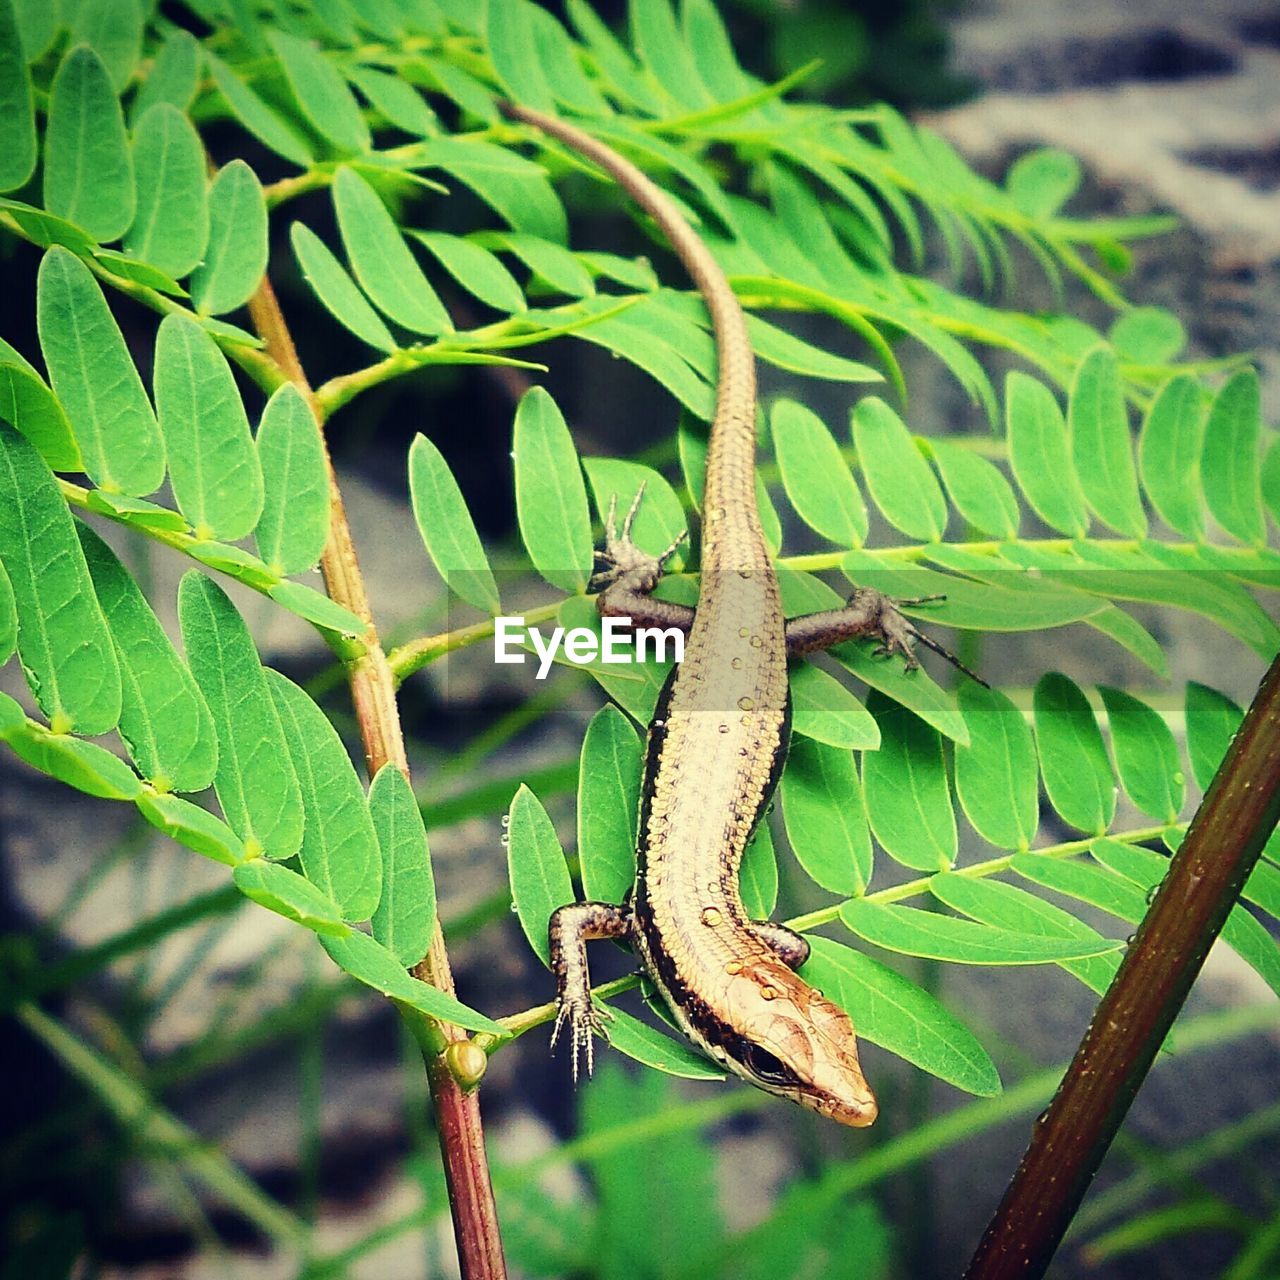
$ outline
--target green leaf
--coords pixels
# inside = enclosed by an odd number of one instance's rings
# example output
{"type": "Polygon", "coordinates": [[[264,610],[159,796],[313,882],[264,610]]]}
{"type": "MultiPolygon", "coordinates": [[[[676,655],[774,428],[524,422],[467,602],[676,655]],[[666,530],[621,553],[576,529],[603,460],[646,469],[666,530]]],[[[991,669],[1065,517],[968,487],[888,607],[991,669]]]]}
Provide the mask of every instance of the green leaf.
{"type": "Polygon", "coordinates": [[[208,811],[178,796],[144,791],[134,802],[145,819],[162,832],[182,845],[225,865],[236,866],[245,860],[244,845],[225,823],[208,811]]]}
{"type": "Polygon", "coordinates": [[[440,132],[439,123],[434,113],[413,85],[388,73],[364,66],[346,67],[347,77],[360,91],[372,106],[392,126],[417,136],[433,136],[440,132]]]}
{"type": "Polygon", "coordinates": [[[1011,539],[1017,537],[1020,515],[1017,500],[1009,483],[997,468],[984,458],[958,445],[939,438],[930,440],[930,450],[955,508],[971,525],[999,539],[1011,539]]]}
{"type": "Polygon", "coordinates": [[[747,844],[739,871],[739,884],[744,907],[750,919],[767,920],[772,916],[777,904],[779,881],[776,853],[767,821],[762,818],[747,844]]]}
{"type": "Polygon", "coordinates": [[[1104,833],[1114,816],[1116,799],[1114,780],[1102,736],[1085,695],[1068,676],[1050,672],[1042,677],[1034,691],[1034,719],[1043,779],[1051,803],[1066,822],[1090,834],[1104,833]]]}
{"type": "Polygon", "coordinates": [[[0,418],[8,422],[31,441],[51,469],[61,471],[78,471],[83,469],[83,462],[69,423],[60,403],[37,373],[16,351],[0,339],[0,418]]]}
{"type": "Polygon", "coordinates": [[[555,100],[535,46],[533,6],[525,0],[488,0],[486,17],[486,43],[496,76],[513,100],[545,112],[555,113],[555,100]]]}
{"type": "Polygon", "coordinates": [[[185,113],[196,94],[202,58],[200,45],[190,33],[180,28],[173,28],[165,37],[152,62],[151,69],[133,97],[131,105],[131,120],[138,123],[152,106],[162,103],[170,104],[185,113]]]}
{"type": "MultiPolygon", "coordinates": [[[[1106,941],[1098,932],[1066,911],[1012,885],[988,879],[980,880],[950,872],[931,877],[930,893],[945,905],[984,924],[1011,931],[1054,938],[1078,939],[1092,943],[1102,943],[1106,941]]],[[[1120,956],[1113,952],[1081,959],[1060,961],[1061,967],[1099,995],[1107,989],[1120,963],[1120,956]]]]}
{"type": "Polygon", "coordinates": [[[307,121],[341,153],[361,153],[370,151],[372,144],[370,133],[351,90],[334,65],[311,43],[274,28],[268,32],[268,38],[282,66],[289,87],[307,121]]]}
{"type": "Polygon", "coordinates": [[[95,240],[83,230],[71,222],[19,201],[6,197],[0,197],[0,209],[16,222],[21,231],[38,244],[44,246],[59,244],[69,248],[78,255],[88,255],[95,250],[95,240]]]}
{"type": "Polygon", "coordinates": [[[694,109],[711,105],[713,100],[700,78],[689,49],[681,38],[669,0],[634,0],[629,6],[630,27],[633,45],[641,65],[654,77],[675,103],[694,109]]]}
{"type": "Polygon", "coordinates": [[[38,770],[90,795],[113,800],[133,800],[142,794],[142,783],[127,765],[110,752],[93,743],[51,732],[40,725],[28,721],[23,726],[5,734],[5,739],[16,754],[38,770]]]}
{"type": "Polygon", "coordinates": [[[234,116],[246,130],[272,151],[303,169],[309,168],[315,158],[310,145],[296,129],[263,101],[236,73],[206,47],[204,57],[215,84],[234,116]]]}
{"type": "Polygon", "coordinates": [[[349,167],[343,166],[335,174],[332,193],[341,236],[357,280],[374,303],[392,320],[417,333],[433,335],[452,330],[452,321],[406,244],[392,216],[369,183],[349,167]]]}
{"type": "Polygon", "coordinates": [[[267,594],[285,608],[317,626],[349,636],[360,636],[367,630],[367,624],[351,611],[321,592],[300,583],[290,582],[277,582],[267,588],[267,594]]]}
{"type": "Polygon", "coordinates": [[[159,421],[169,460],[170,480],[178,507],[190,522],[198,539],[239,540],[254,528],[263,507],[263,477],[245,411],[229,365],[211,337],[196,323],[177,313],[166,316],[158,330],[153,379],[159,421]]]}
{"type": "Polygon", "coordinates": [[[518,522],[522,538],[535,568],[550,584],[573,594],[585,589],[593,564],[593,547],[585,487],[576,449],[559,407],[545,390],[535,386],[520,400],[515,419],[513,448],[518,522]]]}
{"type": "Polygon", "coordinates": [[[691,1079],[726,1079],[728,1074],[684,1041],[642,1022],[615,1006],[610,1008],[611,1016],[605,1028],[610,1046],[636,1061],[673,1076],[691,1079]]]}
{"type": "Polygon", "coordinates": [[[219,170],[210,188],[208,197],[210,225],[204,262],[192,274],[190,286],[193,303],[201,315],[220,315],[234,310],[245,303],[257,288],[265,272],[268,255],[268,217],[262,190],[254,171],[242,160],[235,159],[219,170]]]}
{"type": "Polygon", "coordinates": [[[1019,709],[1000,690],[984,688],[973,682],[964,682],[958,690],[959,705],[969,731],[969,744],[955,747],[955,779],[958,798],[969,822],[982,837],[999,848],[1027,850],[1039,824],[1037,761],[1031,731],[1019,709]]]}
{"type": "Polygon", "coordinates": [[[463,1004],[440,989],[412,977],[401,967],[396,957],[369,935],[353,929],[345,938],[321,937],[321,943],[335,963],[352,977],[395,1000],[409,1005],[438,1019],[470,1030],[505,1036],[506,1030],[502,1025],[463,1004]]]}
{"type": "Polygon", "coordinates": [[[1024,153],[1010,168],[1005,181],[1010,197],[1021,212],[1038,221],[1052,218],[1078,188],[1081,175],[1081,165],[1073,155],[1055,148],[1042,148],[1024,153]]]}
{"type": "Polygon", "coordinates": [[[801,975],[849,1013],[859,1036],[958,1088],[982,1096],[995,1096],[1001,1089],[999,1074],[986,1051],[968,1028],[951,1014],[935,997],[885,965],[861,953],[826,938],[813,937],[811,957],[801,970],[801,975]]]}
{"type": "Polygon", "coordinates": [[[43,194],[47,210],[77,225],[102,244],[119,239],[128,229],[136,214],[133,168],[121,108],[102,60],[91,48],[79,44],[65,55],[54,78],[50,93],[45,143],[43,194]]]}
{"type": "MultiPolygon", "coordinates": [[[[850,551],[840,562],[845,575],[859,586],[876,588],[889,596],[907,600],[936,594],[945,598],[903,607],[904,611],[930,628],[943,625],[990,631],[1036,630],[1078,621],[1100,611],[1104,604],[1082,592],[1063,591],[1042,583],[1030,583],[1018,572],[988,571],[980,581],[939,573],[919,565],[887,564],[880,558],[866,551],[850,551]]],[[[960,554],[940,547],[940,557],[957,562],[960,554]]]]}
{"type": "Polygon", "coordinates": [[[398,343],[327,245],[302,222],[294,222],[291,229],[291,243],[300,268],[321,302],[337,320],[363,341],[384,352],[396,351],[398,343]]]}
{"type": "Polygon", "coordinates": [[[886,659],[872,653],[870,646],[846,643],[831,648],[830,654],[842,666],[871,688],[880,692],[910,710],[923,721],[954,741],[965,743],[968,739],[965,723],[952,697],[931,679],[923,669],[905,670],[900,659],[886,659]]]}
{"type": "Polygon", "coordinates": [[[1189,680],[1185,690],[1185,715],[1187,747],[1193,775],[1201,790],[1206,791],[1224,757],[1243,718],[1243,709],[1224,695],[1204,685],[1189,680]]]}
{"type": "Polygon", "coordinates": [[[143,499],[112,493],[99,489],[89,489],[84,503],[88,510],[141,530],[157,529],[184,532],[189,528],[187,522],[181,514],[143,499]]]}
{"type": "Polygon", "coordinates": [[[1200,469],[1206,501],[1215,519],[1226,531],[1242,541],[1258,544],[1265,543],[1266,527],[1261,504],[1259,440],[1260,434],[1260,395],[1257,374],[1250,368],[1235,373],[1218,392],[1209,411],[1200,463],[1200,469]]]}
{"type": "Polygon", "coordinates": [[[173,297],[186,297],[186,291],[171,275],[148,263],[141,261],[123,252],[109,249],[95,248],[91,255],[98,265],[115,277],[173,297]]]}
{"type": "Polygon", "coordinates": [[[808,525],[824,537],[842,547],[861,546],[868,532],[867,512],[862,497],[831,433],[814,413],[797,402],[779,398],[774,404],[770,418],[772,436],[785,490],[795,510],[808,525]]]}
{"type": "Polygon", "coordinates": [[[929,871],[950,868],[957,854],[957,834],[940,739],[937,732],[909,711],[873,689],[868,698],[868,708],[879,722],[882,738],[879,750],[863,755],[863,779],[871,827],[878,841],[896,860],[909,867],[929,871]]]}
{"type": "Polygon", "coordinates": [[[381,896],[371,921],[374,938],[396,956],[404,968],[411,968],[427,954],[436,922],[436,893],[425,826],[419,805],[407,780],[397,767],[388,763],[379,770],[369,791],[368,803],[381,855],[381,896]]]}
{"type": "MultiPolygon", "coordinates": [[[[1280,949],[1262,924],[1241,905],[1233,907],[1221,931],[1221,938],[1266,981],[1273,991],[1280,993],[1280,949]]],[[[1095,858],[1118,875],[1125,877],[1146,894],[1150,894],[1163,880],[1171,864],[1163,855],[1108,839],[1094,840],[1091,850],[1095,858]]]]}
{"type": "Polygon", "coordinates": [[[120,331],[95,280],[84,263],[62,247],[49,248],[40,266],[37,287],[37,320],[41,345],[53,388],[71,424],[89,475],[102,488],[141,497],[156,490],[164,478],[165,460],[163,444],[154,413],[120,331]]]}
{"type": "Polygon", "coordinates": [[[587,75],[581,63],[580,49],[570,38],[555,16],[536,4],[524,4],[529,17],[538,61],[555,98],[577,115],[607,116],[611,109],[593,79],[587,75]]]}
{"type": "Polygon", "coordinates": [[[116,94],[124,91],[140,58],[144,18],[140,0],[78,0],[71,13],[71,40],[73,44],[83,43],[93,49],[102,59],[109,73],[112,86],[116,94]]]}
{"type": "Polygon", "coordinates": [[[834,747],[875,750],[880,744],[880,730],[874,718],[859,699],[844,685],[824,670],[807,662],[793,666],[790,675],[794,733],[834,747]]]}
{"type": "MultiPolygon", "coordinates": [[[[759,360],[789,372],[830,381],[853,383],[882,382],[883,376],[869,365],[840,356],[804,341],[785,330],[774,326],[753,315],[747,314],[747,330],[755,353],[759,360]]],[[[632,287],[650,289],[657,286],[646,278],[632,281],[632,287]]]]}
{"type": "Polygon", "coordinates": [[[498,590],[486,555],[460,489],[439,449],[426,436],[416,435],[409,454],[409,484],[414,513],[423,542],[437,570],[451,590],[470,603],[490,614],[502,611],[498,590]]]}
{"type": "Polygon", "coordinates": [[[1273,521],[1280,522],[1280,435],[1271,434],[1260,473],[1260,479],[1263,497],[1273,521]]]}
{"type": "MultiPolygon", "coordinates": [[[[651,555],[658,556],[668,550],[687,527],[684,511],[677,494],[663,475],[647,466],[627,460],[607,458],[586,458],[581,461],[591,486],[596,508],[603,524],[611,503],[616,500],[616,519],[620,524],[643,485],[644,491],[632,529],[632,537],[637,546],[651,555]]],[[[678,572],[685,561],[679,547],[666,563],[666,573],[678,572]]]]}
{"type": "Polygon", "coordinates": [[[1109,341],[1121,358],[1132,363],[1143,365],[1156,365],[1165,364],[1175,359],[1186,345],[1186,333],[1180,318],[1164,308],[1152,306],[1138,306],[1123,312],[1112,325],[1108,334],[1109,341]]]}
{"type": "Polygon", "coordinates": [[[1140,538],[1146,536],[1147,524],[1138,491],[1128,419],[1116,358],[1108,348],[1098,347],[1085,356],[1078,366],[1071,392],[1068,415],[1068,434],[1074,463],[1087,503],[1104,522],[1122,534],[1140,538]]]}
{"type": "Polygon", "coordinates": [[[492,143],[449,137],[431,139],[415,147],[414,168],[439,168],[470,189],[501,216],[512,229],[563,244],[567,241],[567,219],[563,206],[542,167],[492,143]]]}
{"type": "Polygon", "coordinates": [[[485,243],[500,249],[506,249],[526,265],[534,277],[542,281],[553,290],[577,298],[591,295],[594,291],[591,275],[575,255],[559,244],[526,233],[503,232],[499,233],[484,233],[485,243]]]}
{"type": "Polygon", "coordinates": [[[638,811],[644,749],[631,721],[615,707],[606,704],[592,717],[582,744],[577,795],[577,839],[584,896],[587,900],[621,903],[635,882],[638,811]]]}
{"type": "Polygon", "coordinates": [[[96,597],[72,519],[51,473],[31,443],[9,427],[0,423],[0,560],[11,584],[18,615],[18,649],[23,669],[36,700],[56,732],[74,731],[89,736],[107,732],[117,724],[121,708],[120,672],[107,624],[96,597]]]}
{"type": "Polygon", "coordinates": [[[551,821],[541,803],[529,788],[521,784],[513,799],[507,817],[508,866],[514,906],[523,931],[532,948],[545,964],[549,965],[548,927],[551,916],[556,909],[574,901],[573,888],[562,848],[551,821]]]}
{"type": "Polygon", "coordinates": [[[138,212],[123,244],[130,254],[179,280],[204,260],[209,234],[209,213],[204,151],[199,135],[178,108],[162,102],[141,117],[134,134],[133,153],[138,212]]]}
{"type": "Polygon", "coordinates": [[[1139,459],[1144,486],[1154,508],[1169,527],[1197,541],[1203,536],[1200,460],[1205,428],[1201,389],[1196,378],[1187,372],[1175,376],[1165,383],[1153,400],[1145,418],[1139,442],[1139,459]]]}
{"type": "Polygon", "coordinates": [[[324,443],[314,415],[297,387],[286,382],[272,395],[263,412],[257,433],[256,446],[264,487],[263,509],[253,534],[259,554],[273,572],[283,576],[301,573],[314,567],[319,560],[328,537],[330,517],[329,486],[324,443]]]}
{"type": "Polygon", "coordinates": [[[382,889],[379,845],[362,786],[340,737],[321,709],[300,687],[269,668],[265,677],[281,723],[300,788],[305,819],[299,857],[307,878],[338,904],[347,920],[366,921],[377,907],[382,889]]]}
{"type": "Polygon", "coordinates": [[[1066,428],[1061,411],[1051,391],[1041,383],[1016,370],[1009,374],[1006,384],[1007,430],[1012,471],[1030,506],[1047,525],[1071,537],[1084,537],[1090,523],[1085,501],[1071,458],[1066,428]]]}
{"type": "Polygon", "coordinates": [[[786,832],[795,856],[811,879],[830,892],[852,897],[862,895],[871,879],[873,855],[861,787],[850,751],[797,737],[792,743],[780,789],[786,832]]]}
{"type": "MultiPolygon", "coordinates": [[[[15,597],[9,577],[0,559],[0,665],[6,664],[15,651],[17,643],[17,613],[15,597]]],[[[0,722],[4,713],[0,710],[0,722]]]]}
{"type": "Polygon", "coordinates": [[[1096,937],[1084,939],[1042,936],[1017,930],[1003,929],[911,907],[889,906],[862,899],[844,903],[839,912],[841,921],[858,936],[872,944],[899,953],[950,962],[984,965],[1013,965],[1047,963],[1095,956],[1118,950],[1123,943],[1096,937]]]}
{"type": "Polygon", "coordinates": [[[864,397],[853,412],[853,431],[855,447],[872,496],[887,520],[907,536],[924,541],[939,541],[947,525],[947,507],[941,489],[902,420],[886,403],[876,397],[864,397]]]}
{"type": "Polygon", "coordinates": [[[121,673],[123,697],[119,731],[139,772],[161,791],[201,791],[212,783],[217,763],[217,748],[212,719],[192,675],[178,655],[138,585],[102,539],[82,523],[76,528],[96,593],[113,640],[121,673]]]}
{"type": "Polygon", "coordinates": [[[268,591],[279,584],[264,563],[249,552],[238,546],[212,541],[191,542],[186,548],[187,554],[199,562],[233,577],[257,590],[268,591]]]}
{"type": "Polygon", "coordinates": [[[410,229],[410,233],[432,253],[457,284],[487,305],[505,314],[515,314],[526,310],[525,299],[514,277],[493,253],[469,240],[442,232],[410,229]]]}
{"type": "Polygon", "coordinates": [[[317,933],[343,938],[352,932],[351,927],[344,922],[340,908],[322,889],[293,870],[258,858],[238,865],[233,872],[233,880],[243,894],[260,905],[317,933]]]}
{"type": "Polygon", "coordinates": [[[179,589],[179,616],[189,664],[213,716],[219,744],[219,762],[214,786],[228,823],[244,841],[247,855],[283,860],[294,855],[302,844],[304,819],[303,800],[282,725],[254,644],[244,623],[224,591],[198,571],[186,573],[179,589]]]}
{"type": "Polygon", "coordinates": [[[1146,897],[1128,881],[1107,869],[1078,859],[1066,860],[1047,855],[1020,852],[1013,859],[1012,868],[1026,879],[1093,906],[1129,923],[1137,923],[1146,911],[1146,897]]]}
{"type": "Polygon", "coordinates": [[[8,694],[0,693],[0,740],[5,740],[14,733],[22,729],[27,723],[25,712],[20,704],[8,694]]]}
{"type": "Polygon", "coordinates": [[[1164,718],[1140,700],[1118,689],[1099,684],[1098,689],[1107,711],[1117,772],[1129,797],[1138,808],[1163,822],[1175,823],[1185,797],[1185,781],[1175,739],[1164,718]]]}
{"type": "Polygon", "coordinates": [[[31,78],[17,20],[11,0],[0,0],[0,191],[15,190],[24,186],[34,171],[37,159],[37,146],[31,78]]]}

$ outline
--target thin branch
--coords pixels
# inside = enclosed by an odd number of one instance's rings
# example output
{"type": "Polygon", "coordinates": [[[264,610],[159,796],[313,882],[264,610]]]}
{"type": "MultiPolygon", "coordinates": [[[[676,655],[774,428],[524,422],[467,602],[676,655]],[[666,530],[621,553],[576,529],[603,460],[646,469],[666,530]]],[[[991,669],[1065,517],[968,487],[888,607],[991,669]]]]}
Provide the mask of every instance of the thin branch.
{"type": "Polygon", "coordinates": [[[1280,814],[1280,657],[1274,660],[1167,873],[1047,1113],[1035,1127],[1029,1147],[966,1272],[967,1280],[1034,1280],[1043,1275],[1160,1048],[1280,814]]]}
{"type": "MultiPolygon", "coordinates": [[[[502,1037],[481,1033],[475,1037],[477,1043],[489,1051],[554,1018],[557,1012],[557,1003],[548,1002],[499,1019],[508,1034],[502,1037]]],[[[923,895],[929,891],[931,876],[925,876],[866,894],[864,900],[884,905],[896,903],[923,895]]],[[[853,899],[847,898],[784,922],[786,927],[798,933],[805,933],[837,919],[841,908],[853,899]]],[[[955,874],[969,878],[980,879],[1008,870],[1013,864],[1013,855],[1004,855],[955,870],[955,874]]],[[[1148,827],[1111,834],[1110,839],[1129,844],[1142,844],[1182,828],[1182,823],[1148,827]]],[[[1089,837],[1034,850],[1036,854],[1048,857],[1065,858],[1088,850],[1096,837],[1089,837]]],[[[592,989],[593,996],[606,1000],[639,986],[639,975],[633,974],[600,985],[592,989]]]]}
{"type": "MultiPolygon", "coordinates": [[[[424,1052],[451,1206],[463,1280],[502,1280],[506,1272],[476,1093],[466,1093],[450,1071],[443,1050],[451,1043],[468,1039],[465,1032],[449,1023],[434,1027],[436,1053],[424,1052]]],[[[347,662],[347,673],[370,776],[390,762],[408,778],[409,770],[395,694],[396,683],[374,625],[336,474],[326,451],[330,489],[330,534],[320,565],[330,597],[366,621],[365,653],[347,662]]],[[[324,412],[316,401],[269,280],[265,277],[248,305],[252,320],[273,359],[309,401],[318,423],[324,424],[324,412]]],[[[413,970],[414,975],[452,995],[455,986],[438,921],[426,956],[413,970]]]]}

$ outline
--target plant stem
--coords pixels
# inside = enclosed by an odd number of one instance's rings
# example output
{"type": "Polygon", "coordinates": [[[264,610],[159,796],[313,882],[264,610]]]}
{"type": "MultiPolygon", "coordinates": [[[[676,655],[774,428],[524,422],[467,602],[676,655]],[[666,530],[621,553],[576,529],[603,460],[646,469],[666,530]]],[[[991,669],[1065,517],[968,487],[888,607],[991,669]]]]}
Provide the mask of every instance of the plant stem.
{"type": "Polygon", "coordinates": [[[1030,1144],[965,1274],[968,1280],[1032,1280],[1043,1275],[1181,1007],[1280,814],[1280,657],[1274,660],[1169,869],[1048,1110],[1035,1127],[1030,1144]]]}
{"type": "MultiPolygon", "coordinates": [[[[447,1067],[443,1053],[424,1054],[435,1113],[463,1280],[502,1280],[506,1272],[476,1093],[466,1094],[447,1067]]],[[[370,777],[386,764],[392,764],[408,778],[409,770],[396,700],[396,683],[375,627],[335,471],[326,449],[330,496],[330,531],[321,566],[329,596],[367,622],[364,653],[347,661],[347,674],[370,777]]],[[[305,396],[321,426],[325,416],[309,384],[269,280],[265,277],[249,303],[250,316],[271,357],[305,396]]],[[[413,968],[413,975],[453,995],[454,983],[438,921],[426,956],[413,968]]],[[[450,1024],[440,1024],[438,1030],[445,1043],[467,1038],[465,1032],[450,1024]]]]}

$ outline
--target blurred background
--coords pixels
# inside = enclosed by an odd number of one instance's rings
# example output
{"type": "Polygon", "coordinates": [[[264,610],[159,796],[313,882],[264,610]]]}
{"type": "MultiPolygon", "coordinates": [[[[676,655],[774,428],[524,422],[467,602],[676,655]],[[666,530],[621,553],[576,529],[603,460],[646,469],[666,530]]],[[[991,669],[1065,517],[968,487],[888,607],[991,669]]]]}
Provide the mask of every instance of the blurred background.
{"type": "MultiPolygon", "coordinates": [[[[248,1192],[214,1170],[215,1196],[187,1174],[205,1151],[222,1151],[338,1251],[399,1220],[377,1251],[358,1245],[332,1274],[405,1280],[453,1274],[448,1218],[412,1225],[424,1196],[439,1198],[438,1164],[418,1058],[388,1007],[339,976],[307,933],[240,902],[219,869],[164,841],[132,812],[72,792],[0,756],[0,959],[6,987],[53,975],[43,1009],[82,1028],[107,1061],[68,1074],[52,1023],[1,1022],[0,1275],[273,1279],[297,1274],[248,1192]]],[[[1270,420],[1280,404],[1280,17],[1268,0],[985,1],[725,0],[722,8],[744,66],[770,80],[816,57],[824,64],[798,91],[845,105],[884,98],[945,134],[980,171],[998,177],[1021,152],[1048,144],[1080,155],[1088,176],[1075,215],[1174,211],[1180,230],[1135,246],[1127,296],[1174,310],[1189,328],[1191,356],[1256,350],[1270,420]]],[[[733,1089],[640,1075],[606,1050],[603,1074],[577,1094],[538,1030],[495,1058],[483,1097],[495,1166],[506,1171],[502,1213],[518,1272],[626,1278],[650,1273],[626,1251],[634,1232],[658,1233],[676,1257],[712,1230],[741,1231],[768,1218],[789,1192],[967,1101],[868,1046],[864,1063],[882,1098],[882,1119],[870,1135],[848,1135],[783,1105],[729,1104],[723,1118],[582,1167],[562,1144],[617,1115],[650,1116],[733,1089]]],[[[420,795],[425,805],[444,924],[462,998],[496,1016],[551,999],[552,988],[509,917],[500,819],[519,780],[529,780],[568,836],[580,733],[602,695],[573,672],[534,687],[477,654],[414,675],[400,699],[420,795]]],[[[1274,1102],[1280,1043],[1274,1031],[1179,1055],[1154,1073],[1100,1182],[1120,1216],[1086,1225],[1063,1249],[1056,1276],[1203,1277],[1220,1274],[1233,1251],[1233,1213],[1274,1214],[1280,1191],[1274,1102]],[[1139,1241],[1105,1234],[1173,1178],[1172,1202],[1212,1229],[1139,1241]],[[1225,1153],[1177,1181],[1161,1161],[1222,1131],[1225,1153]]],[[[410,529],[404,459],[414,432],[426,432],[447,456],[490,547],[514,539],[506,452],[523,374],[493,369],[429,373],[380,388],[334,419],[329,431],[379,626],[393,643],[450,625],[442,590],[410,529]]],[[[956,1277],[1025,1145],[1030,1113],[977,1123],[967,1138],[820,1210],[843,1221],[804,1256],[758,1251],[723,1262],[723,1276],[956,1277]]],[[[1089,1018],[1088,994],[1062,972],[949,969],[941,995],[979,1029],[1008,1081],[1069,1058],[1089,1018]]],[[[585,344],[560,342],[536,351],[583,450],[636,453],[671,438],[676,406],[640,373],[585,344]]],[[[345,688],[307,627],[253,596],[237,595],[266,660],[326,698],[336,724],[354,741],[345,688]]],[[[1173,689],[1194,678],[1247,702],[1260,673],[1256,659],[1221,632],[1202,632],[1188,616],[1150,615],[1171,660],[1173,689]]],[[[1073,629],[1003,640],[996,654],[1007,679],[1028,684],[1054,666],[1082,681],[1132,684],[1137,667],[1073,629]]],[[[320,323],[286,250],[275,282],[309,370],[334,371],[363,358],[332,323],[320,323]]],[[[904,350],[916,432],[980,431],[978,416],[937,363],[904,350]]],[[[1194,995],[1192,1012],[1244,1007],[1267,997],[1254,973],[1219,947],[1194,995]]],[[[35,251],[5,242],[3,336],[30,353],[35,251]]],[[[582,244],[636,255],[649,249],[624,212],[602,197],[574,225],[582,244]]],[[[169,624],[180,564],[145,545],[122,546],[169,624]]],[[[809,381],[800,393],[772,369],[764,392],[798,394],[830,422],[848,415],[849,390],[809,381]]],[[[153,320],[125,303],[116,310],[144,370],[153,320]]],[[[1052,305],[1042,281],[1028,272],[1009,301],[1023,310],[1052,305]]],[[[1101,303],[1069,288],[1066,308],[1106,327],[1101,303]]],[[[324,233],[329,204],[323,195],[300,213],[324,233]]],[[[806,550],[803,528],[787,528],[788,551],[806,550]]],[[[620,23],[624,5],[599,5],[620,23]]]]}

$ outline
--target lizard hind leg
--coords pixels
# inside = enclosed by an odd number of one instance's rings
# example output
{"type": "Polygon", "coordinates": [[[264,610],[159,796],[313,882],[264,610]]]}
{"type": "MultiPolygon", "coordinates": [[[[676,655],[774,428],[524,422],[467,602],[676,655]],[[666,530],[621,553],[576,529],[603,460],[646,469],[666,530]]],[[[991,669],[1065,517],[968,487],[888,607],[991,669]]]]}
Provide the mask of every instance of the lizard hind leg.
{"type": "Polygon", "coordinates": [[[612,1016],[607,1009],[592,1000],[586,950],[587,941],[606,938],[629,942],[632,934],[634,919],[630,908],[601,901],[567,904],[553,912],[548,925],[549,961],[557,986],[557,1013],[551,1038],[553,1052],[562,1033],[567,1030],[572,1056],[572,1069],[575,1086],[584,1061],[588,1077],[593,1073],[594,1057],[593,1035],[604,1035],[604,1023],[612,1016]]]}
{"type": "Polygon", "coordinates": [[[987,684],[948,650],[919,629],[901,613],[901,607],[913,607],[945,599],[936,595],[911,599],[896,600],[875,589],[856,587],[844,607],[801,616],[787,621],[786,636],[788,658],[828,648],[843,641],[864,637],[879,640],[875,653],[887,656],[900,655],[908,672],[920,666],[914,647],[918,643],[937,653],[985,688],[987,684]]]}

